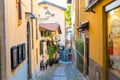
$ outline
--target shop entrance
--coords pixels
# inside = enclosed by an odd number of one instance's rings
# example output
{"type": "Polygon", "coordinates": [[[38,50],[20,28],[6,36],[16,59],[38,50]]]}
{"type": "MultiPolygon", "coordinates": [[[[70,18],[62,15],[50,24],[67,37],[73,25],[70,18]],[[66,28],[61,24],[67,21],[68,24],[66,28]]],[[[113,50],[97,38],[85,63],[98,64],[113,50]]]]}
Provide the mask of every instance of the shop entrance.
{"type": "Polygon", "coordinates": [[[32,77],[31,76],[31,59],[30,55],[31,51],[30,48],[31,50],[30,41],[30,24],[31,23],[27,22],[27,53],[28,65],[28,78],[32,77]]]}
{"type": "Polygon", "coordinates": [[[118,6],[120,6],[120,2],[119,0],[115,0],[115,1],[106,6],[105,8],[107,19],[106,17],[107,23],[107,31],[106,29],[107,35],[107,58],[106,56],[107,60],[107,80],[120,80],[120,74],[119,76],[120,72],[120,7],[118,6]],[[116,6],[113,7],[113,5],[116,5],[116,6]],[[119,2],[119,5],[117,5],[118,4],[119,2]]]}

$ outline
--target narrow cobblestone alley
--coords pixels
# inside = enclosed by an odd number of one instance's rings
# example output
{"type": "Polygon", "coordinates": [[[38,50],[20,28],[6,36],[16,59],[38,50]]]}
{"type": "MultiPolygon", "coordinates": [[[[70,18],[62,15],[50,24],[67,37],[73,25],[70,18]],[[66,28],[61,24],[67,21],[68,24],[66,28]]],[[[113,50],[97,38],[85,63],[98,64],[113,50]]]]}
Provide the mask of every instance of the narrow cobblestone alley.
{"type": "Polygon", "coordinates": [[[53,66],[53,67],[46,69],[48,70],[42,71],[37,75],[37,79],[35,80],[86,80],[83,76],[72,64],[73,63],[66,63],[68,64],[64,63],[60,63],[58,64],[53,66]]]}

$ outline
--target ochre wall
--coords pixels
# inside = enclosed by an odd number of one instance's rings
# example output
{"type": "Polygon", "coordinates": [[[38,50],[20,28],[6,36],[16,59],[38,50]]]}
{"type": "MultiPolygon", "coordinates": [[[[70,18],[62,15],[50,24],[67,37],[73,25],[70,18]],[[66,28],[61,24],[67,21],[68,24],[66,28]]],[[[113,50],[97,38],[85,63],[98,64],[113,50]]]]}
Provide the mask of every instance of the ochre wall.
{"type": "Polygon", "coordinates": [[[80,17],[80,22],[90,21],[89,22],[89,40],[90,38],[89,42],[90,44],[89,48],[90,58],[91,59],[94,61],[103,68],[103,76],[105,80],[106,74],[106,60],[105,62],[106,58],[106,49],[105,44],[106,46],[105,40],[104,42],[105,38],[105,37],[103,36],[107,34],[104,34],[105,28],[106,27],[105,24],[106,24],[104,18],[105,20],[104,6],[111,2],[113,0],[102,0],[93,7],[93,11],[95,11],[95,13],[89,12],[85,12],[85,0],[83,1],[84,0],[80,0],[80,15],[79,19],[80,17]]]}
{"type": "MultiPolygon", "coordinates": [[[[25,12],[31,12],[31,0],[21,0],[22,2],[22,23],[19,27],[18,24],[18,12],[17,8],[16,4],[17,6],[16,1],[18,0],[8,0],[8,4],[7,2],[8,8],[8,15],[7,13],[8,17],[8,42],[9,60],[8,64],[11,66],[11,62],[10,49],[12,46],[17,46],[19,44],[25,43],[27,45],[27,23],[28,20],[25,15],[25,12]]],[[[37,61],[37,56],[39,52],[39,40],[40,39],[36,40],[36,23],[34,19],[33,22],[33,36],[34,46],[33,50],[31,47],[32,64],[32,72],[33,74],[38,64],[37,61]],[[36,55],[36,48],[38,48],[38,52],[36,55]]],[[[10,71],[9,70],[10,74],[10,79],[19,69],[20,71],[20,69],[27,60],[28,59],[24,60],[13,72],[11,69],[11,67],[8,67],[10,71]]],[[[34,12],[37,16],[38,15],[37,8],[38,10],[37,6],[35,6],[33,7],[34,9],[33,14],[34,12]]],[[[38,0],[34,0],[34,4],[33,5],[35,5],[35,4],[37,5],[37,1],[38,0]]],[[[30,25],[31,32],[32,32],[32,28],[30,25]]],[[[27,47],[26,45],[26,53],[27,51],[27,47]]],[[[30,34],[32,35],[32,33],[30,34]]],[[[31,23],[31,20],[30,21],[31,23]]]]}
{"type": "Polygon", "coordinates": [[[72,3],[72,25],[74,28],[74,36],[75,40],[78,39],[78,35],[79,36],[77,28],[79,27],[79,0],[73,0],[72,3]]]}
{"type": "MultiPolygon", "coordinates": [[[[34,48],[32,49],[32,53],[31,56],[34,56],[32,57],[32,73],[35,73],[36,69],[37,69],[37,67],[39,67],[39,58],[41,58],[39,56],[40,51],[39,50],[41,49],[39,48],[39,40],[40,40],[40,37],[39,37],[40,36],[39,28],[38,28],[38,23],[37,23],[37,25],[36,25],[36,20],[35,19],[33,19],[33,42],[34,42],[34,48]],[[36,33],[36,26],[38,31],[38,39],[36,39],[36,35],[37,33],[36,33]]],[[[37,18],[38,17],[38,0],[33,0],[33,14],[35,14],[37,18]]],[[[37,22],[38,22],[38,21],[37,22]]]]}
{"type": "Polygon", "coordinates": [[[90,44],[90,58],[92,59],[100,65],[103,66],[103,54],[104,50],[103,45],[103,27],[104,29],[103,24],[103,15],[104,11],[102,10],[105,9],[101,6],[104,6],[112,0],[105,0],[98,3],[93,9],[95,12],[95,14],[91,12],[85,12],[85,1],[83,1],[81,0],[80,3],[80,22],[89,21],[90,25],[89,23],[89,30],[90,44]]]}

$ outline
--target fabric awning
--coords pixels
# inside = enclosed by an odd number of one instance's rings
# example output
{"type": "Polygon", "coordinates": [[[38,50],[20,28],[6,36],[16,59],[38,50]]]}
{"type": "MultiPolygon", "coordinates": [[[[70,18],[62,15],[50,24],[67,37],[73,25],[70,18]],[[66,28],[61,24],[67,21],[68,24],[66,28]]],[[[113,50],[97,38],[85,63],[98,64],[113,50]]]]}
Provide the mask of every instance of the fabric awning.
{"type": "Polygon", "coordinates": [[[57,23],[40,23],[40,29],[42,30],[46,30],[53,31],[54,32],[58,30],[58,31],[61,35],[62,32],[61,31],[60,25],[57,23]]]}
{"type": "Polygon", "coordinates": [[[87,20],[86,22],[82,22],[80,23],[80,27],[78,29],[79,32],[86,30],[84,29],[89,30],[89,22],[87,20]]]}

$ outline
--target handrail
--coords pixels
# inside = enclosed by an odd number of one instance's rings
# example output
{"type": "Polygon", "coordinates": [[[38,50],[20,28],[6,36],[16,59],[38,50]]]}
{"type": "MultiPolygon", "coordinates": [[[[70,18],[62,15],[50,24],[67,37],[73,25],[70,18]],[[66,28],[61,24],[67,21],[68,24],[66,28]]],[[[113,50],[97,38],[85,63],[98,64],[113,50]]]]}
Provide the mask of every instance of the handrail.
{"type": "Polygon", "coordinates": [[[84,60],[84,57],[81,53],[80,54],[78,50],[75,51],[77,51],[77,55],[78,53],[84,60]]]}

